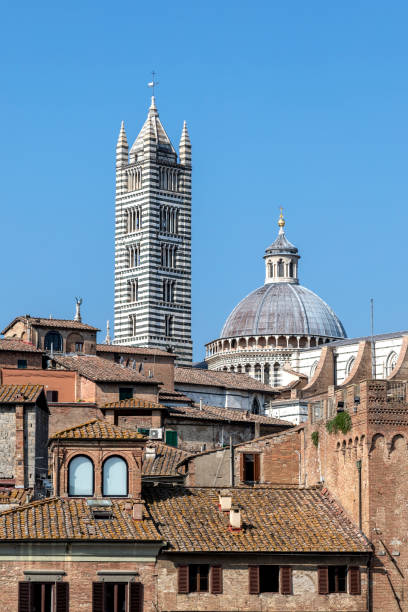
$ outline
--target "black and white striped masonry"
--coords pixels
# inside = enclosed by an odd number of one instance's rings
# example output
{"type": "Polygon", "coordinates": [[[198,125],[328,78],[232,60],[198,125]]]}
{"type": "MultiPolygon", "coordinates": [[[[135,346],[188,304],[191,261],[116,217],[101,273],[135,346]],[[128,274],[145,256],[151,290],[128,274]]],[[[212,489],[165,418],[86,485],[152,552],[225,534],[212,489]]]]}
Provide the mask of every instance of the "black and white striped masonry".
{"type": "Polygon", "coordinates": [[[130,151],[123,122],[121,126],[116,152],[115,297],[114,344],[150,347],[169,349],[176,354],[179,365],[192,363],[191,316],[191,145],[185,121],[182,131],[179,149],[179,159],[161,123],[153,96],[147,118],[130,151]]]}

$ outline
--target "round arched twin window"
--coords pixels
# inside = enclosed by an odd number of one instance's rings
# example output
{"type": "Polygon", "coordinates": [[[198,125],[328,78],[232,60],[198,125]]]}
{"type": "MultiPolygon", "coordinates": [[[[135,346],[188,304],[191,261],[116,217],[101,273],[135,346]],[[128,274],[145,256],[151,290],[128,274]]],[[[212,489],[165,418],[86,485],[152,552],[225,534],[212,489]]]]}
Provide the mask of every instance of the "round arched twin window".
{"type": "MultiPolygon", "coordinates": [[[[93,463],[89,457],[83,455],[79,455],[70,460],[68,472],[68,491],[70,496],[92,496],[94,493],[94,467],[93,463]]],[[[102,495],[111,497],[122,496],[128,495],[128,470],[126,461],[120,457],[116,456],[111,456],[103,463],[102,472],[102,495]]]]}

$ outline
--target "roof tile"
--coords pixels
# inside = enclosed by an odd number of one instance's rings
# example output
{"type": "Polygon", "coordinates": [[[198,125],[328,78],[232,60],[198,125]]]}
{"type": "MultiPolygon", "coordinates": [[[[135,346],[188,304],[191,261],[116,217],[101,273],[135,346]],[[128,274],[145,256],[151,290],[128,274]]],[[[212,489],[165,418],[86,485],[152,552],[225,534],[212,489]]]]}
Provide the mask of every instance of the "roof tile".
{"type": "Polygon", "coordinates": [[[142,434],[134,430],[128,430],[112,424],[105,420],[95,419],[90,421],[55,433],[50,439],[88,439],[111,440],[143,440],[146,438],[142,434]]]}
{"type": "Polygon", "coordinates": [[[175,383],[196,385],[221,387],[231,389],[239,389],[274,393],[276,392],[274,388],[259,381],[243,373],[222,372],[191,367],[176,367],[174,377],[175,383]]]}
{"type": "Polygon", "coordinates": [[[8,384],[6,385],[0,385],[0,403],[35,403],[43,390],[43,385],[25,384],[8,384]]]}
{"type": "Polygon", "coordinates": [[[53,355],[53,361],[67,370],[76,371],[82,376],[96,382],[137,382],[147,384],[157,384],[157,379],[145,377],[134,370],[126,367],[121,366],[96,355],[81,355],[59,356],[53,355]]]}

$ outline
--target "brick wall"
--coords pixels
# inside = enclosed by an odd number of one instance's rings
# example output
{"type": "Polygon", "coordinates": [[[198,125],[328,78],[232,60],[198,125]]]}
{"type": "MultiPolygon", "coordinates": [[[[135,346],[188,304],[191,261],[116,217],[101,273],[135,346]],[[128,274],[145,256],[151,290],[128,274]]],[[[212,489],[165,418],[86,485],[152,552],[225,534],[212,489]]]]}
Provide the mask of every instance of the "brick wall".
{"type": "Polygon", "coordinates": [[[66,574],[63,578],[63,582],[69,582],[69,609],[73,612],[92,612],[92,583],[101,580],[96,572],[105,571],[110,571],[138,573],[134,580],[143,584],[144,600],[143,608],[144,612],[155,612],[156,589],[155,576],[155,564],[150,562],[141,563],[137,561],[127,562],[116,561],[112,562],[100,560],[90,561],[59,561],[48,562],[42,561],[0,561],[0,609],[4,612],[16,612],[18,608],[18,582],[27,580],[23,570],[46,570],[50,571],[63,570],[66,574]]]}
{"type": "Polygon", "coordinates": [[[94,403],[90,404],[79,402],[74,403],[62,404],[49,404],[50,415],[49,418],[49,435],[51,436],[57,432],[89,421],[96,418],[102,419],[103,415],[100,409],[94,403]]]}
{"type": "MultiPolygon", "coordinates": [[[[18,360],[25,360],[27,363],[27,368],[42,369],[42,355],[41,353],[9,351],[0,351],[0,368],[18,368],[18,360]]],[[[3,379],[1,384],[7,384],[3,379]]]]}

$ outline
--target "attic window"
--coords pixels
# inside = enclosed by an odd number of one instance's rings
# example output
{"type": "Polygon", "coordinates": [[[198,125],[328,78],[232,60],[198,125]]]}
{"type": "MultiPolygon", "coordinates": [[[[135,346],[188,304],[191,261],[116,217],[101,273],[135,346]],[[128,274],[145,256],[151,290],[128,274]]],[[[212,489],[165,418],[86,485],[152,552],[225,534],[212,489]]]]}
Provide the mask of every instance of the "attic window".
{"type": "Polygon", "coordinates": [[[107,520],[112,518],[112,503],[110,500],[100,499],[90,499],[86,501],[90,508],[93,518],[98,520],[107,520]]]}

